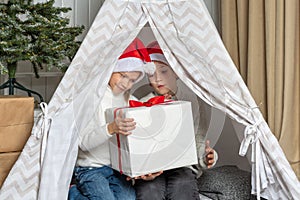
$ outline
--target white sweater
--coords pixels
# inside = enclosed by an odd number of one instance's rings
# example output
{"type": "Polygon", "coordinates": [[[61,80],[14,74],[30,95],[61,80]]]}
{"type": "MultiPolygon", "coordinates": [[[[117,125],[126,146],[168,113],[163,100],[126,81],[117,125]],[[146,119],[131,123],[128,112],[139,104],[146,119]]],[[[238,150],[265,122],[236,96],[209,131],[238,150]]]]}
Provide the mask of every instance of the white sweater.
{"type": "Polygon", "coordinates": [[[108,132],[107,128],[107,124],[105,118],[105,110],[109,108],[116,107],[123,107],[128,105],[124,98],[123,94],[118,95],[114,95],[110,87],[107,87],[104,95],[102,100],[99,104],[97,111],[95,113],[95,117],[93,117],[89,124],[79,133],[79,149],[77,161],[76,166],[89,167],[100,167],[111,164],[110,159],[109,146],[109,139],[111,136],[108,132]]]}

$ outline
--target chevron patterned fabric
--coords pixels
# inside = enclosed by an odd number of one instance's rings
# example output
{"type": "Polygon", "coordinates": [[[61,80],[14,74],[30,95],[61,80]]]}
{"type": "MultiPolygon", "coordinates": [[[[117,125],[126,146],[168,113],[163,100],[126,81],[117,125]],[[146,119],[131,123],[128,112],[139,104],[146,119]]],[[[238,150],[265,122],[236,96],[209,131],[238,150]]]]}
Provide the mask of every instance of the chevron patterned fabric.
{"type": "Polygon", "coordinates": [[[76,160],[78,147],[77,134],[93,117],[95,109],[100,101],[118,57],[144,26],[148,22],[168,61],[183,82],[208,104],[225,112],[233,119],[249,128],[249,135],[245,135],[245,141],[242,145],[247,143],[247,139],[253,136],[252,140],[256,161],[252,167],[252,192],[268,199],[300,199],[300,184],[284,155],[276,139],[271,132],[267,124],[262,118],[252,97],[225,48],[202,0],[160,0],[142,1],[106,0],[103,5],[68,70],[64,76],[49,104],[48,119],[42,118],[41,122],[35,125],[31,135],[21,155],[9,174],[0,191],[0,199],[39,199],[43,200],[66,199],[73,169],[76,160]],[[49,130],[43,128],[42,120],[51,120],[51,126],[49,130]]]}

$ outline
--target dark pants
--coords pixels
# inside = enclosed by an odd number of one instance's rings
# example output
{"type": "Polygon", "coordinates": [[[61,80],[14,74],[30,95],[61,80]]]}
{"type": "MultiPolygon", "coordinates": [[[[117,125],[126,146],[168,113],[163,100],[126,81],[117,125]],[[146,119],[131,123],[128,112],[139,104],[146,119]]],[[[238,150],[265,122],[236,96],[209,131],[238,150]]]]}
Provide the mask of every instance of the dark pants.
{"type": "Polygon", "coordinates": [[[158,177],[151,181],[137,180],[134,186],[135,187],[137,200],[199,200],[199,192],[197,182],[196,175],[190,168],[182,167],[184,168],[179,168],[165,171],[158,177]]]}

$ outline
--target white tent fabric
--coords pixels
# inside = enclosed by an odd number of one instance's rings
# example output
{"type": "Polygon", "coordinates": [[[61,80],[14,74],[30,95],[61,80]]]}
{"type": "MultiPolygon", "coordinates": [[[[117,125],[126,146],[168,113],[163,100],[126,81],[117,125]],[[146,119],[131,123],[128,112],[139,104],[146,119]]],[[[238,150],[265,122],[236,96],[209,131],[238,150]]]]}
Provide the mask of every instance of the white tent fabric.
{"type": "Polygon", "coordinates": [[[74,59],[62,80],[48,106],[42,104],[45,113],[34,127],[31,135],[20,157],[14,166],[0,191],[0,199],[66,199],[73,169],[76,160],[78,144],[77,133],[92,119],[97,106],[101,99],[117,59],[128,45],[138,34],[143,27],[148,22],[168,61],[183,82],[208,104],[227,113],[232,118],[246,127],[244,133],[244,138],[241,144],[240,154],[244,156],[249,146],[252,146],[252,193],[268,199],[300,199],[300,184],[284,155],[276,139],[272,134],[226,50],[211,19],[203,1],[197,0],[107,0],[103,5],[74,59]]]}

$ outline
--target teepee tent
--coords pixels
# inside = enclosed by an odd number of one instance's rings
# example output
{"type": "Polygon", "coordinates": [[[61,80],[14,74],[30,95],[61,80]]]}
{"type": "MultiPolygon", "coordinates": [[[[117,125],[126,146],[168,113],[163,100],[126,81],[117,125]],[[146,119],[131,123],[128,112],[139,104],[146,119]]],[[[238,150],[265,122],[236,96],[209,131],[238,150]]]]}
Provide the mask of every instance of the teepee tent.
{"type": "Polygon", "coordinates": [[[118,57],[119,57],[132,40],[136,37],[147,22],[160,45],[168,61],[181,80],[196,94],[209,105],[225,112],[231,118],[245,127],[242,132],[237,132],[243,139],[241,143],[240,154],[245,155],[247,151],[252,155],[252,193],[268,199],[300,199],[300,184],[284,155],[276,139],[273,135],[234,65],[223,44],[202,0],[139,0],[107,0],[101,8],[79,50],[61,82],[48,106],[42,103],[43,114],[32,130],[32,134],[27,143],[21,155],[11,171],[0,191],[0,199],[66,199],[74,165],[76,160],[78,146],[77,135],[93,117],[95,109],[103,94],[118,57]]]}

